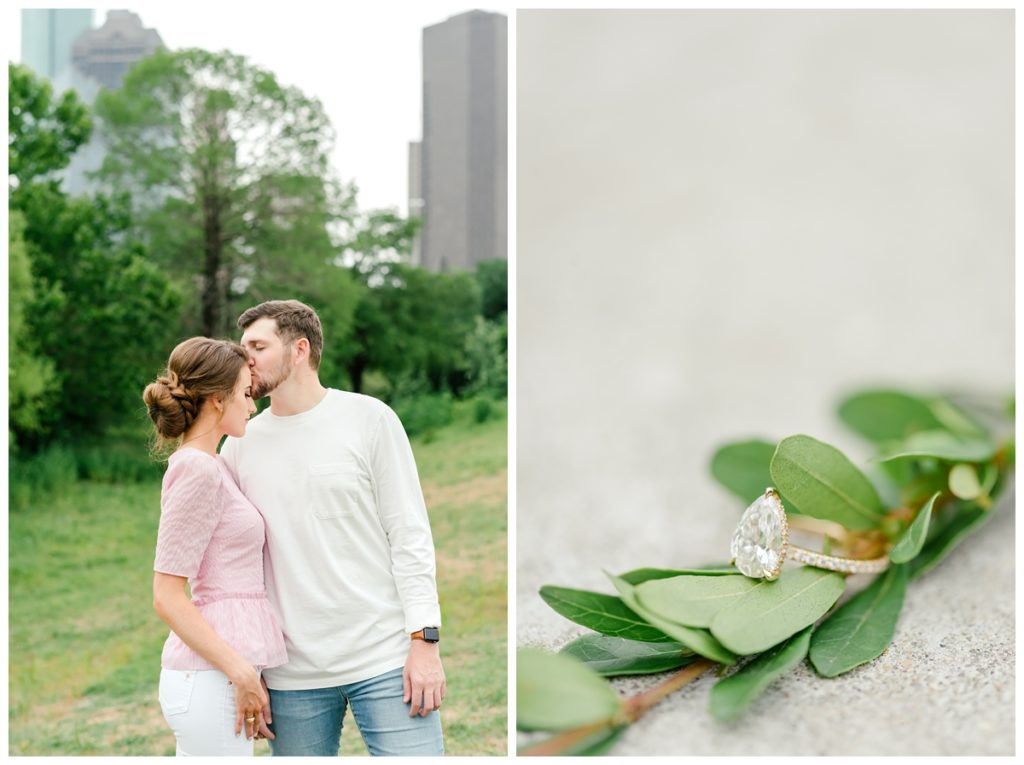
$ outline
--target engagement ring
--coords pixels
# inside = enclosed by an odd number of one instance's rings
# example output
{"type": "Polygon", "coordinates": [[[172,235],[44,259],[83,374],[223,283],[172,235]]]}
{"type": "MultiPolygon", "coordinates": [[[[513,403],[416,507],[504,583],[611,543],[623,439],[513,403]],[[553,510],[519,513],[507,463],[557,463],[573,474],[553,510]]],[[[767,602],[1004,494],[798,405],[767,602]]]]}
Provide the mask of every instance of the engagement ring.
{"type": "Polygon", "coordinates": [[[890,564],[888,556],[871,559],[857,559],[832,556],[789,545],[789,523],[779,495],[773,488],[769,487],[762,496],[757,499],[746,509],[732,538],[731,547],[732,563],[747,577],[775,580],[780,574],[783,563],[787,559],[815,567],[849,574],[860,573],[877,573],[885,570],[890,564]]]}

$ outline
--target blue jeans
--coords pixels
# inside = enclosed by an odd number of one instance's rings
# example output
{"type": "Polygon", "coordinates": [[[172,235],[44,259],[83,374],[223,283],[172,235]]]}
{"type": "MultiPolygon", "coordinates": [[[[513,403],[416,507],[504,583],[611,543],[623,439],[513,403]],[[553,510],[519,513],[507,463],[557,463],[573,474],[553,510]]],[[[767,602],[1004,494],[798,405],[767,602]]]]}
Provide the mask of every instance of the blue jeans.
{"type": "Polygon", "coordinates": [[[353,716],[364,741],[371,755],[443,755],[443,742],[439,711],[433,711],[425,717],[409,715],[410,705],[403,702],[402,667],[367,680],[334,687],[304,690],[269,690],[273,723],[269,726],[277,738],[269,742],[273,756],[337,756],[342,732],[342,723],[347,705],[351,704],[353,716]]]}

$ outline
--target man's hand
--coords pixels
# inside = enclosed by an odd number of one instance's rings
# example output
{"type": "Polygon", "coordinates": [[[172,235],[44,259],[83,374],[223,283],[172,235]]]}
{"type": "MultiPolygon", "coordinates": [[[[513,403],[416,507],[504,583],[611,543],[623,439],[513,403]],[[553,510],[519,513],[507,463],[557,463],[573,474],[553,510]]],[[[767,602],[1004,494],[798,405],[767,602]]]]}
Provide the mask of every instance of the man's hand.
{"type": "Polygon", "coordinates": [[[260,720],[259,728],[256,734],[256,739],[275,739],[274,733],[266,726],[272,723],[270,700],[270,695],[264,678],[261,677],[261,683],[267,699],[266,705],[262,710],[262,716],[260,720]]]}
{"type": "Polygon", "coordinates": [[[446,691],[445,678],[439,654],[439,644],[426,642],[418,639],[412,641],[403,673],[403,703],[411,703],[410,716],[420,715],[424,717],[440,707],[446,691]]]}

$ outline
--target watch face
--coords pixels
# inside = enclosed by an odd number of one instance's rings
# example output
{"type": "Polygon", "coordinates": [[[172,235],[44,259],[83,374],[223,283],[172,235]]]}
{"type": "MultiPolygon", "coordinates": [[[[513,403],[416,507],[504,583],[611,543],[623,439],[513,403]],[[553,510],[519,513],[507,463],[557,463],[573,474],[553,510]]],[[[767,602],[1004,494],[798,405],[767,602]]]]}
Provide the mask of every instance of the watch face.
{"type": "Polygon", "coordinates": [[[439,629],[435,628],[427,627],[423,629],[423,637],[426,642],[439,642],[439,629]]]}

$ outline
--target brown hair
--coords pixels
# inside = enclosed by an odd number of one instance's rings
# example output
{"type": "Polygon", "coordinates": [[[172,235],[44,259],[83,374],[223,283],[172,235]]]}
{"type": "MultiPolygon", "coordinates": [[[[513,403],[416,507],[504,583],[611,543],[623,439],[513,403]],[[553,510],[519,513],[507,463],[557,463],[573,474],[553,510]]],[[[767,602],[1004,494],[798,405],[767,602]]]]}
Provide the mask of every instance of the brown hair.
{"type": "Polygon", "coordinates": [[[170,354],[165,372],[144,389],[143,398],[158,435],[163,442],[174,441],[183,435],[198,416],[203,403],[211,397],[228,397],[234,389],[241,370],[247,363],[247,354],[241,346],[229,341],[198,337],[193,337],[177,345],[170,354]]]}
{"type": "Polygon", "coordinates": [[[276,321],[278,336],[287,344],[303,337],[308,340],[310,348],[309,363],[314,372],[319,367],[323,345],[323,335],[320,319],[313,308],[297,300],[270,300],[250,308],[240,315],[236,324],[243,331],[259,319],[270,318],[276,321]]]}

